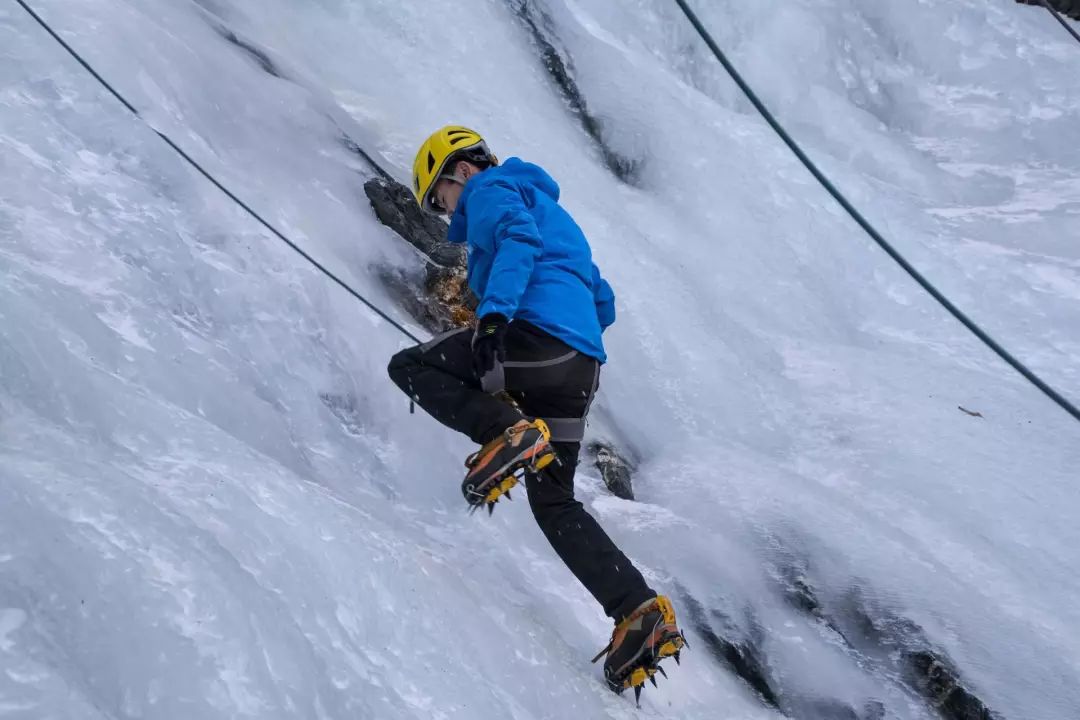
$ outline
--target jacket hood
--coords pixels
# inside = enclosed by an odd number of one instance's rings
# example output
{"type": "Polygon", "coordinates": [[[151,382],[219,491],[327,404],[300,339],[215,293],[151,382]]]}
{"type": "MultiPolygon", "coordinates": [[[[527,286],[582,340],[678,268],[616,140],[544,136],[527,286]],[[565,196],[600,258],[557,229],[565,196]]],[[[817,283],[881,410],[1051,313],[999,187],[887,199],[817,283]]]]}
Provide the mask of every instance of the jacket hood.
{"type": "Polygon", "coordinates": [[[510,157],[502,164],[482,173],[477,179],[483,184],[485,180],[491,182],[503,179],[531,185],[558,202],[560,192],[558,184],[547,172],[537,165],[522,160],[516,157],[510,157]]]}

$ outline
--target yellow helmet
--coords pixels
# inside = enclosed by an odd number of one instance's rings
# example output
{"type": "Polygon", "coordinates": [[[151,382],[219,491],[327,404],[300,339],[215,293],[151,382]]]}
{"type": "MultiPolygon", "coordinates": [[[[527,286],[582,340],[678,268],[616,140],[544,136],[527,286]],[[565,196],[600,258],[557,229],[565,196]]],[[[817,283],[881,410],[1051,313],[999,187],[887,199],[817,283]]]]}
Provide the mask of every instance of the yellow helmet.
{"type": "Polygon", "coordinates": [[[414,194],[421,208],[430,212],[440,212],[432,203],[431,192],[436,182],[443,174],[444,169],[449,165],[451,160],[467,160],[484,165],[497,165],[497,159],[489,150],[486,143],[478,133],[466,127],[452,125],[443,127],[431,135],[421,146],[414,161],[413,170],[413,188],[414,194]]]}

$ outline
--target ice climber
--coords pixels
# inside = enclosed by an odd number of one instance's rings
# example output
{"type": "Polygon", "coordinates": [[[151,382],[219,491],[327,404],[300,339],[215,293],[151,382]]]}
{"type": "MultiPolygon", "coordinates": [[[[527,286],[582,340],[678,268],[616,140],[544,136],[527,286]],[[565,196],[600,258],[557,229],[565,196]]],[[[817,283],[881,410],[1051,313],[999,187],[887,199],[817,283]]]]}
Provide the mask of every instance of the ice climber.
{"type": "Polygon", "coordinates": [[[663,657],[677,656],[684,644],[670,600],[650,589],[643,577],[574,496],[573,482],[586,416],[598,387],[600,367],[606,360],[601,334],[615,319],[614,293],[592,260],[590,247],[581,229],[559,203],[559,186],[542,168],[513,157],[500,164],[478,133],[461,126],[446,126],[424,141],[414,161],[413,190],[422,209],[450,216],[448,241],[468,246],[468,285],[479,300],[476,328],[457,329],[395,354],[387,368],[393,381],[437,421],[468,436],[482,447],[467,459],[462,491],[469,506],[490,510],[523,477],[534,518],[558,555],[616,623],[611,642],[593,661],[607,654],[603,672],[610,687],[618,692],[631,686],[638,695],[644,682],[653,678],[663,657]]]}

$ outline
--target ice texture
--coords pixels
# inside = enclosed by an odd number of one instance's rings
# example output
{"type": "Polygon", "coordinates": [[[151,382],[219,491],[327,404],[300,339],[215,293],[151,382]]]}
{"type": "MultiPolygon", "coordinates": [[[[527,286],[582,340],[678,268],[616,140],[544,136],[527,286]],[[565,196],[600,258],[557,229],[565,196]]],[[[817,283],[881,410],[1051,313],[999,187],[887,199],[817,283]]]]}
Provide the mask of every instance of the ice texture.
{"type": "MultiPolygon", "coordinates": [[[[11,1],[0,8],[0,718],[118,720],[421,718],[940,718],[912,673],[931,652],[990,710],[1009,720],[1064,720],[1080,716],[1080,426],[975,340],[859,231],[763,123],[668,0],[553,0],[33,0],[40,13],[141,111],[135,119],[11,1]],[[498,155],[537,161],[554,175],[619,300],[589,437],[613,438],[636,459],[635,503],[609,496],[593,467],[581,465],[578,494],[657,589],[672,595],[692,646],[666,683],[634,702],[610,693],[589,658],[607,642],[611,622],[555,557],[522,503],[502,503],[493,517],[467,517],[457,485],[470,443],[417,412],[385,376],[387,359],[408,341],[305,263],[178,158],[150,129],[157,127],[328,267],[422,335],[377,279],[386,268],[417,270],[418,255],[375,219],[361,187],[375,172],[357,147],[405,181],[417,143],[447,122],[478,128],[498,155]],[[537,30],[560,52],[593,122],[589,127],[543,61],[537,30]],[[613,173],[612,156],[631,162],[633,173],[613,173]]],[[[1080,401],[1080,63],[1078,48],[1047,13],[1006,0],[797,0],[781,3],[700,0],[693,4],[718,41],[808,152],[896,246],[990,333],[1074,402],[1080,401]]]]}

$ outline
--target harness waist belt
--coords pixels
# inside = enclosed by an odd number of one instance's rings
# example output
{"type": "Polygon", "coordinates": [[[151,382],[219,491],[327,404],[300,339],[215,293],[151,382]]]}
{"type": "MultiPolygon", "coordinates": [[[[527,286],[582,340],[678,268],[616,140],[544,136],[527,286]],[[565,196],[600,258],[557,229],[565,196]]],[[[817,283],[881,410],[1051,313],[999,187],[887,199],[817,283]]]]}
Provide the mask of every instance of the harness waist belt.
{"type": "Polygon", "coordinates": [[[551,432],[551,441],[556,442],[582,442],[586,426],[586,422],[585,418],[542,418],[549,428],[551,432]]]}

